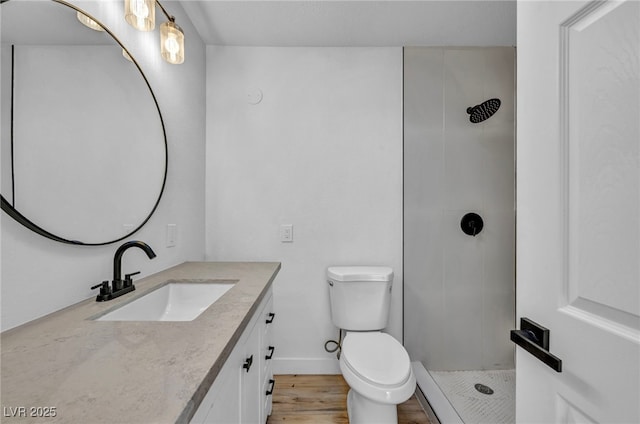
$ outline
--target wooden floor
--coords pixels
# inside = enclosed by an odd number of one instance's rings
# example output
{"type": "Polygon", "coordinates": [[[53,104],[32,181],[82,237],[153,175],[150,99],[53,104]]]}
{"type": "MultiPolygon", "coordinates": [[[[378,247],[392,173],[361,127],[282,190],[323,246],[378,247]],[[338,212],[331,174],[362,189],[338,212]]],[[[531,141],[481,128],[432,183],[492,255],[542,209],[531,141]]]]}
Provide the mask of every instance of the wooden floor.
{"type": "MultiPolygon", "coordinates": [[[[346,396],[349,388],[341,375],[276,375],[275,382],[272,413],[266,424],[272,424],[284,422],[291,423],[348,423],[346,403],[346,396]]],[[[398,423],[403,424],[429,424],[429,420],[416,399],[414,394],[409,400],[398,406],[398,423]]]]}

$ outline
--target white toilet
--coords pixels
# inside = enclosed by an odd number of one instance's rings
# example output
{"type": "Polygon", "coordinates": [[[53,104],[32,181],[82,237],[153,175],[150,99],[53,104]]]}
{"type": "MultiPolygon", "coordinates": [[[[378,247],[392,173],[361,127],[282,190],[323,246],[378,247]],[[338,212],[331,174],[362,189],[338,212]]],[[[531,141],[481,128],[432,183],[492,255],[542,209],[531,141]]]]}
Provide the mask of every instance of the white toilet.
{"type": "Polygon", "coordinates": [[[327,268],[327,275],[329,286],[332,321],[339,328],[347,332],[341,344],[340,368],[345,380],[350,387],[347,400],[349,420],[351,424],[397,423],[397,405],[409,399],[415,391],[416,382],[406,350],[394,337],[380,331],[387,325],[390,304],[393,270],[388,267],[341,266],[327,268]]]}

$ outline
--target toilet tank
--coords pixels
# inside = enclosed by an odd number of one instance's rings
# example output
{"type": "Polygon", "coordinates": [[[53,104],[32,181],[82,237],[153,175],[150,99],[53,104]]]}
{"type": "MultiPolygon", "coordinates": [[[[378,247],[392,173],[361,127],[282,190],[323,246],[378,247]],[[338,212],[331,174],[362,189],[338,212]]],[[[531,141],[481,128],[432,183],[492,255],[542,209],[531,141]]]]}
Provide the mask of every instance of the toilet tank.
{"type": "Polygon", "coordinates": [[[341,266],[327,268],[327,278],[329,287],[331,314],[333,323],[339,328],[350,331],[369,331],[380,330],[386,327],[389,313],[393,275],[393,270],[389,267],[355,266],[341,266]]]}

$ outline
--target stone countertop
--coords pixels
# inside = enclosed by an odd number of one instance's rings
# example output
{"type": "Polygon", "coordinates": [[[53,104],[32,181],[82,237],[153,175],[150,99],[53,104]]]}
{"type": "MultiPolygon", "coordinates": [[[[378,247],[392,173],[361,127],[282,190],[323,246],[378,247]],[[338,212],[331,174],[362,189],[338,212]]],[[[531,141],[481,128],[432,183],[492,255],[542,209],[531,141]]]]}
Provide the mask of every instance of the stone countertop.
{"type": "Polygon", "coordinates": [[[3,423],[23,422],[83,424],[102,423],[185,423],[190,420],[280,269],[280,263],[240,262],[187,262],[134,282],[136,291],[107,302],[97,302],[92,298],[5,332],[1,336],[1,398],[3,423]],[[180,279],[237,280],[235,285],[193,321],[176,322],[96,321],[92,319],[167,281],[180,279]],[[48,413],[49,417],[37,417],[48,413]]]}

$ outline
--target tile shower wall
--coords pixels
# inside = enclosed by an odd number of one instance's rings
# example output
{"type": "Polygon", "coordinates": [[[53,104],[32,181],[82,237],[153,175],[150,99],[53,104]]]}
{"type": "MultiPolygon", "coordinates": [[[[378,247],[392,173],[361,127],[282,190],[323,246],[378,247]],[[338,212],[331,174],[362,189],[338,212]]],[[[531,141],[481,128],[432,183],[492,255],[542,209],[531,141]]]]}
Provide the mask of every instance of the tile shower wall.
{"type": "Polygon", "coordinates": [[[420,360],[428,370],[461,370],[513,368],[513,348],[508,335],[514,324],[515,309],[514,230],[515,222],[514,199],[514,136],[515,49],[510,47],[493,48],[405,48],[404,59],[404,266],[405,283],[404,304],[404,340],[412,360],[420,360]],[[503,102],[495,115],[481,123],[471,124],[466,109],[491,98],[498,98],[503,102]],[[468,212],[475,212],[484,218],[484,229],[476,238],[461,232],[460,219],[468,212]]]}

